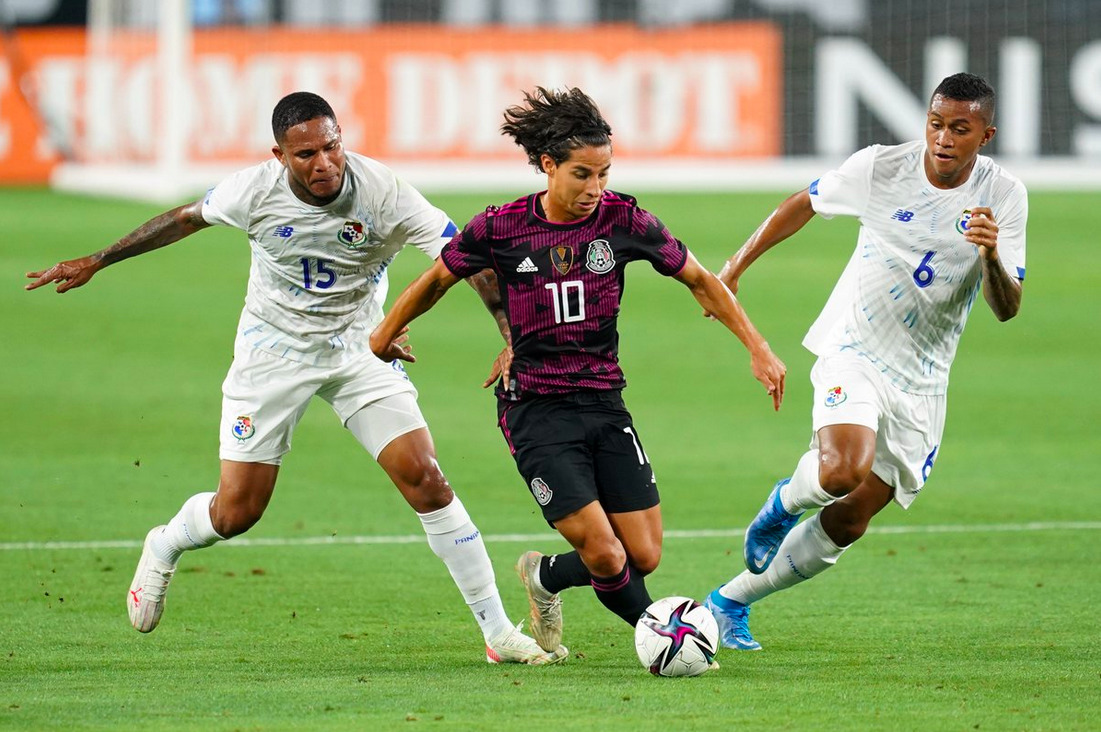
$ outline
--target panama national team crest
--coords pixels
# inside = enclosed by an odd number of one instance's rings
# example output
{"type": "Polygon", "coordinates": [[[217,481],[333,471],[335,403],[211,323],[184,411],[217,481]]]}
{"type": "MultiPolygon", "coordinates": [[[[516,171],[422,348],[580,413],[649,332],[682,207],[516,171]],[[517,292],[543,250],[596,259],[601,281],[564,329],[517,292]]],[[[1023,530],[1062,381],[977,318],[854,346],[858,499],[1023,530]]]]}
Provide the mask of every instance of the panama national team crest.
{"type": "Polygon", "coordinates": [[[566,275],[572,267],[574,258],[574,253],[572,248],[567,246],[556,246],[551,248],[550,253],[551,262],[555,269],[562,275],[566,275]]]}
{"type": "Polygon", "coordinates": [[[847,399],[847,395],[843,390],[841,386],[836,386],[827,391],[824,403],[826,407],[834,407],[842,403],[847,399]]]}
{"type": "Polygon", "coordinates": [[[553,493],[545,481],[538,477],[531,481],[531,490],[539,505],[546,506],[550,501],[553,493]]]}
{"type": "Polygon", "coordinates": [[[237,417],[231,429],[232,434],[239,440],[243,441],[252,437],[255,433],[255,429],[251,415],[243,415],[237,417]]]}
{"type": "Polygon", "coordinates": [[[586,257],[586,268],[592,272],[598,274],[606,273],[614,267],[615,263],[609,243],[601,238],[590,242],[586,257]]]}
{"type": "Polygon", "coordinates": [[[366,241],[366,234],[364,225],[357,221],[346,221],[343,225],[337,237],[340,242],[352,249],[356,249],[366,241]]]}
{"type": "Polygon", "coordinates": [[[965,234],[969,228],[969,223],[972,217],[971,210],[969,209],[963,211],[963,212],[956,222],[956,230],[961,234],[965,234]]]}

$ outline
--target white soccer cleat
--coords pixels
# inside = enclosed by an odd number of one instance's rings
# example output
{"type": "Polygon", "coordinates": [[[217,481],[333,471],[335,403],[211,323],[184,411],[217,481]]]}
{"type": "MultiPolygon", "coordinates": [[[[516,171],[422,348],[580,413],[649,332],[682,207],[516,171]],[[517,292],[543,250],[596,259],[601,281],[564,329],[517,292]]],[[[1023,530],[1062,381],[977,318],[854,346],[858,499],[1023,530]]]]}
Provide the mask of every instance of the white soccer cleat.
{"type": "Polygon", "coordinates": [[[127,596],[127,607],[130,620],[134,628],[143,633],[148,633],[156,628],[163,612],[167,587],[175,571],[175,565],[171,565],[157,558],[151,548],[151,542],[156,532],[162,531],[165,527],[159,526],[153,528],[146,536],[141,557],[127,596]]]}
{"type": "Polygon", "coordinates": [[[530,608],[531,631],[541,649],[550,652],[561,647],[563,627],[561,600],[558,594],[550,593],[539,584],[536,575],[543,555],[535,551],[528,551],[517,560],[516,570],[525,588],[530,608]]]}
{"type": "Polygon", "coordinates": [[[547,665],[557,663],[564,660],[568,657],[568,648],[559,645],[554,651],[548,652],[539,647],[535,640],[521,632],[521,624],[490,640],[486,645],[486,661],[491,664],[506,663],[519,663],[533,665],[547,665]]]}

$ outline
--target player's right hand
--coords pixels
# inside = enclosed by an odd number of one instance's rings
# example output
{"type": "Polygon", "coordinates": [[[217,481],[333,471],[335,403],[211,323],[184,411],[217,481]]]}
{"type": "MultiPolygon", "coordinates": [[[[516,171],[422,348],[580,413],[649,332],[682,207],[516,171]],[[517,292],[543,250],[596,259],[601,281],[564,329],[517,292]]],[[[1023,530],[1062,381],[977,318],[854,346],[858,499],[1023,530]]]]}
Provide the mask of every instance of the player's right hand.
{"type": "Polygon", "coordinates": [[[376,331],[372,333],[369,344],[373,353],[381,360],[385,362],[391,362],[395,360],[403,360],[411,363],[416,362],[416,358],[413,354],[411,346],[404,345],[408,342],[408,326],[406,326],[388,343],[383,346],[379,345],[375,336],[376,331]]]}
{"type": "Polygon", "coordinates": [[[775,411],[779,411],[784,396],[786,373],[786,365],[767,347],[760,352],[751,354],[751,367],[755,377],[766,389],[773,401],[775,411]]]}
{"type": "Polygon", "coordinates": [[[59,283],[56,292],[62,293],[85,284],[103,267],[102,263],[91,256],[87,256],[77,259],[61,262],[46,270],[26,273],[27,278],[34,278],[35,281],[25,286],[25,290],[32,290],[51,283],[59,283]]]}
{"type": "Polygon", "coordinates": [[[504,390],[508,391],[510,383],[510,369],[513,358],[513,353],[510,346],[506,346],[495,359],[488,377],[483,384],[483,388],[488,388],[494,384],[498,378],[502,378],[504,390]]]}

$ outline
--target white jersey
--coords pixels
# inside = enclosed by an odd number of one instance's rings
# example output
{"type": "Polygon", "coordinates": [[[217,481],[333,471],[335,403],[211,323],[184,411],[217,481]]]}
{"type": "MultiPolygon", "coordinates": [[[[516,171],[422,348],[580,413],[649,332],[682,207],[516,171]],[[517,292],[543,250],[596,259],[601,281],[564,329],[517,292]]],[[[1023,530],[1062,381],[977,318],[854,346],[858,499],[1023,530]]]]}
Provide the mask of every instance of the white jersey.
{"type": "Polygon", "coordinates": [[[445,213],[430,205],[416,189],[397,178],[391,170],[375,160],[348,152],[342,190],[335,200],[323,206],[312,206],[298,199],[290,189],[286,171],[276,158],[234,174],[207,192],[201,214],[207,223],[227,225],[247,231],[252,255],[247,294],[237,337],[256,348],[290,359],[321,366],[369,352],[368,336],[381,319],[388,286],[386,269],[400,249],[409,243],[435,259],[456,229],[445,213]]]}
{"type": "Polygon", "coordinates": [[[1027,194],[1022,183],[985,156],[978,156],[968,180],[957,188],[945,190],[932,187],[924,170],[925,141],[918,141],[895,146],[872,146],[856,152],[841,166],[810,185],[811,206],[821,216],[848,215],[860,218],[861,226],[856,248],[825,307],[802,343],[818,356],[853,350],[873,362],[899,389],[916,394],[945,394],[950,368],[969,313],[981,285],[981,265],[977,247],[963,239],[971,208],[989,206],[999,227],[997,252],[1004,269],[1018,280],[1024,280],[1027,194]]]}

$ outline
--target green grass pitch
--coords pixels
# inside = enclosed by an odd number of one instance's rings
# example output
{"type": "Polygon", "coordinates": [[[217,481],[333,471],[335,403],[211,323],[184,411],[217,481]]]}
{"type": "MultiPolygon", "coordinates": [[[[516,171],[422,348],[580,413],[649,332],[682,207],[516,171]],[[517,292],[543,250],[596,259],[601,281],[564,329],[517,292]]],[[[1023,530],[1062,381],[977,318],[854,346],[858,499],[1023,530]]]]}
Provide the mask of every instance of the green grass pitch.
{"type": "MultiPolygon", "coordinates": [[[[222,546],[183,557],[160,629],[146,637],[130,629],[122,603],[147,528],[168,519],[188,495],[216,487],[220,384],[228,365],[248,269],[248,249],[242,233],[221,228],[104,271],[88,286],[65,295],[22,291],[24,272],[104,247],[160,209],[32,191],[0,190],[0,307],[4,329],[0,397],[0,729],[330,730],[339,729],[759,729],[1096,730],[1101,712],[1101,490],[1099,297],[1101,278],[1095,195],[1033,194],[1026,293],[1020,317],[1000,325],[979,300],[953,369],[946,437],[927,491],[908,513],[891,506],[835,570],[755,606],[752,627],[766,650],[755,654],[720,653],[721,669],[698,679],[650,678],[635,659],[631,632],[581,589],[565,597],[567,664],[545,669],[486,665],[479,633],[445,571],[423,542],[308,544],[311,537],[416,537],[421,527],[396,492],[322,402],[314,404],[297,433],[268,514],[246,538],[274,540],[272,545],[222,546]],[[124,542],[70,549],[45,542],[124,542]]],[[[809,355],[798,345],[852,250],[856,222],[815,220],[798,236],[767,255],[744,278],[739,298],[789,368],[788,395],[779,415],[750,373],[744,349],[721,326],[704,320],[686,289],[640,263],[630,269],[621,322],[621,357],[630,384],[625,395],[660,482],[667,531],[663,564],[649,582],[652,594],[701,596],[740,568],[740,533],[776,479],[789,473],[809,438],[809,355]]],[[[479,387],[500,344],[490,321],[470,288],[459,287],[411,330],[419,362],[410,367],[445,470],[487,538],[506,608],[519,621],[527,609],[511,564],[525,549],[564,550],[564,541],[546,529],[496,430],[493,398],[479,387]]],[[[783,196],[769,195],[643,195],[640,200],[715,270],[783,196]]],[[[458,221],[511,195],[433,196],[458,221]]],[[[391,268],[391,299],[429,260],[410,250],[391,268]]]]}

